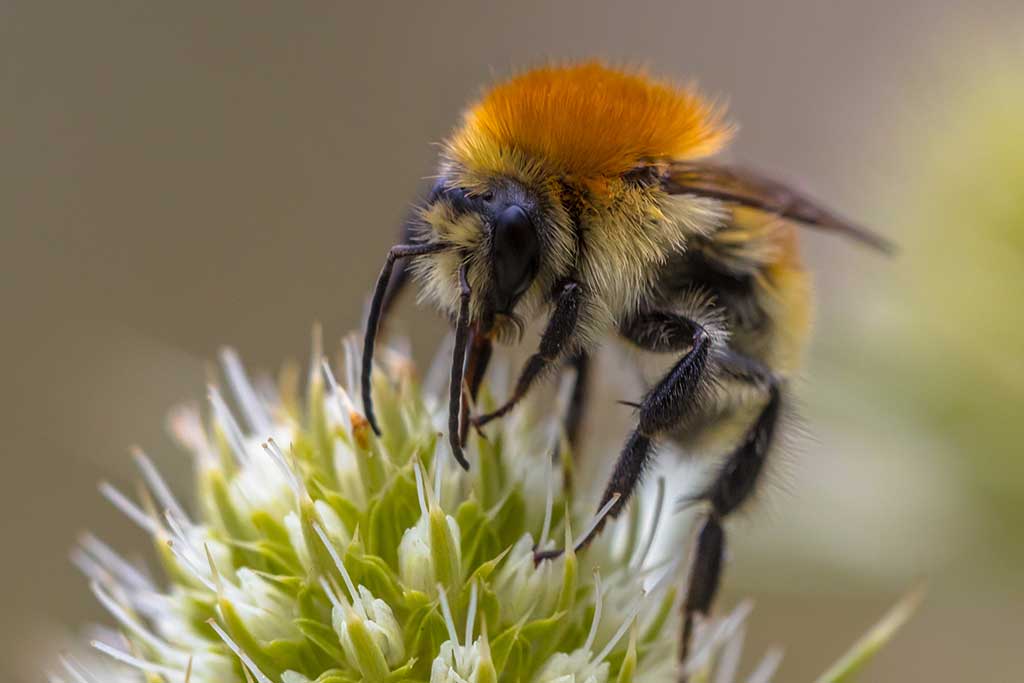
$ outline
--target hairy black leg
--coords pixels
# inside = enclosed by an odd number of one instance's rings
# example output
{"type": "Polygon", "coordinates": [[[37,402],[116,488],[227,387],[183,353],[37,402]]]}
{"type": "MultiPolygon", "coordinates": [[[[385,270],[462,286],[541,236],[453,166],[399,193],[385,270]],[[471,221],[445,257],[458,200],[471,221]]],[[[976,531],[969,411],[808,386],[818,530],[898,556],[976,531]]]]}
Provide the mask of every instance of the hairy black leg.
{"type": "Polygon", "coordinates": [[[467,383],[471,399],[476,399],[486,373],[493,351],[493,339],[488,335],[474,330],[470,350],[470,356],[467,363],[467,383]]]}
{"type": "Polygon", "coordinates": [[[637,426],[620,455],[601,501],[602,507],[616,493],[621,494],[618,503],[610,510],[610,516],[615,517],[628,501],[648,463],[653,438],[658,434],[677,425],[694,406],[698,399],[710,356],[710,338],[698,325],[691,339],[691,348],[644,398],[640,405],[637,426]]]}
{"type": "Polygon", "coordinates": [[[583,351],[578,351],[572,358],[569,364],[575,369],[576,373],[564,424],[565,434],[574,457],[579,443],[579,434],[584,416],[589,392],[590,376],[590,355],[583,351]]]}
{"type": "MultiPolygon", "coordinates": [[[[584,351],[579,351],[566,363],[575,370],[572,389],[563,423],[563,427],[569,449],[574,462],[579,451],[580,432],[588,398],[590,378],[590,355],[584,351]]],[[[573,468],[562,467],[563,479],[563,488],[568,493],[573,490],[573,468]]],[[[551,455],[553,463],[559,463],[562,453],[560,444],[556,444],[551,455]]]]}
{"type": "Polygon", "coordinates": [[[563,285],[558,293],[554,312],[548,322],[541,339],[538,352],[534,353],[527,362],[520,375],[512,395],[507,402],[493,412],[474,418],[474,425],[481,427],[492,420],[504,416],[524,397],[536,379],[561,357],[574,336],[582,297],[581,287],[578,283],[570,281],[563,285]]]}
{"type": "MultiPolygon", "coordinates": [[[[653,453],[653,442],[656,435],[679,422],[699,399],[703,377],[707,369],[710,353],[710,339],[698,324],[691,339],[690,349],[647,395],[639,406],[638,425],[628,439],[616,463],[599,505],[601,511],[611,502],[610,508],[587,535],[576,542],[576,549],[586,548],[601,531],[607,519],[616,517],[627,503],[646,469],[653,453]]],[[[535,563],[560,556],[563,549],[535,553],[535,563]]]]}
{"type": "Polygon", "coordinates": [[[463,264],[459,271],[460,293],[460,306],[456,323],[456,331],[450,379],[449,424],[449,440],[454,457],[463,469],[468,470],[469,466],[463,451],[460,430],[463,407],[463,382],[466,360],[466,348],[469,331],[469,308],[471,291],[468,283],[467,274],[468,264],[463,264]]]}
{"type": "MultiPolygon", "coordinates": [[[[727,458],[711,484],[696,498],[708,502],[710,510],[697,534],[684,606],[684,621],[679,654],[683,663],[688,657],[696,615],[706,616],[711,610],[721,579],[726,541],[723,520],[746,502],[755,489],[773,444],[782,407],[782,393],[779,378],[762,363],[728,348],[716,350],[716,369],[722,374],[766,388],[768,400],[740,443],[727,458]]],[[[602,501],[602,506],[616,493],[622,494],[608,515],[615,515],[625,503],[649,460],[653,434],[677,423],[685,414],[684,401],[695,398],[694,381],[697,366],[706,372],[707,358],[697,355],[701,328],[698,324],[682,316],[656,311],[639,315],[623,324],[619,330],[625,338],[647,351],[666,352],[691,347],[689,352],[640,404],[639,426],[627,442],[602,501]]]]}
{"type": "Polygon", "coordinates": [[[699,324],[684,316],[662,311],[649,311],[629,318],[620,325],[619,332],[626,339],[645,351],[660,353],[681,351],[690,347],[693,343],[695,333],[702,328],[699,324]]]}
{"type": "MultiPolygon", "coordinates": [[[[655,311],[639,315],[625,322],[619,329],[622,336],[645,350],[659,352],[687,350],[685,354],[636,407],[639,413],[638,425],[624,445],[602,497],[599,510],[618,496],[606,515],[587,536],[578,541],[577,548],[586,547],[600,533],[607,519],[615,517],[620,513],[635,489],[652,456],[654,436],[666,429],[675,426],[699,400],[704,377],[709,365],[711,340],[701,325],[683,316],[665,312],[655,311]]],[[[558,557],[564,550],[554,550],[535,553],[535,562],[558,557]]]]}
{"type": "MultiPolygon", "coordinates": [[[[386,321],[391,309],[410,281],[411,268],[409,260],[405,259],[396,262],[387,287],[385,291],[381,305],[381,318],[386,321]]],[[[412,245],[416,234],[417,218],[413,214],[402,224],[398,241],[399,245],[412,245]]]]}
{"type": "Polygon", "coordinates": [[[389,250],[385,263],[378,277],[368,315],[365,332],[361,376],[361,390],[365,415],[376,435],[380,436],[380,429],[373,409],[371,379],[375,342],[384,306],[385,296],[395,263],[402,259],[434,253],[447,249],[445,245],[437,243],[413,245],[396,245],[389,250]]]}
{"type": "Polygon", "coordinates": [[[701,614],[706,616],[709,612],[719,586],[725,550],[725,534],[719,519],[715,514],[711,514],[705,520],[696,538],[686,597],[684,603],[684,616],[680,647],[680,661],[685,663],[689,655],[696,615],[701,614]]]}
{"type": "MultiPolygon", "coordinates": [[[[644,351],[659,353],[679,351],[689,348],[692,342],[692,336],[698,324],[687,318],[676,314],[657,311],[653,311],[638,315],[625,321],[619,329],[621,335],[644,351]]],[[[716,351],[716,363],[722,377],[730,377],[739,381],[766,388],[779,382],[779,377],[760,361],[738,352],[726,345],[721,345],[716,351]]],[[[619,402],[639,409],[639,404],[623,401],[619,402]]]]}
{"type": "MultiPolygon", "coordinates": [[[[681,315],[658,311],[643,313],[626,320],[620,327],[619,332],[626,339],[645,351],[661,353],[685,350],[692,344],[692,337],[699,324],[681,315]]],[[[716,359],[723,374],[745,382],[766,387],[778,382],[778,378],[769,368],[759,361],[736,351],[724,345],[716,351],[716,359]]]]}
{"type": "Polygon", "coordinates": [[[583,548],[590,543],[603,528],[605,521],[618,515],[629,500],[651,460],[655,436],[677,425],[698,402],[710,360],[711,340],[702,327],[693,323],[694,327],[690,342],[690,349],[644,398],[640,405],[637,426],[627,441],[616,463],[599,505],[600,509],[617,497],[607,514],[579,544],[583,548]]]}
{"type": "Polygon", "coordinates": [[[780,382],[780,378],[769,368],[759,361],[737,352],[730,348],[726,347],[719,354],[719,366],[722,370],[722,374],[747,383],[767,388],[780,382]]]}
{"type": "MultiPolygon", "coordinates": [[[[466,380],[469,399],[476,400],[493,353],[493,343],[492,338],[489,334],[481,332],[478,326],[472,330],[466,362],[466,380]]],[[[465,394],[463,400],[463,409],[460,424],[461,444],[465,447],[469,434],[468,426],[470,415],[465,394]]]]}
{"type": "Polygon", "coordinates": [[[723,517],[732,513],[748,500],[755,489],[774,440],[782,405],[781,387],[774,383],[768,390],[768,400],[752,427],[748,431],[740,444],[728,457],[719,473],[702,497],[710,503],[714,512],[723,517]]]}
{"type": "Polygon", "coordinates": [[[721,578],[725,546],[725,534],[720,522],[739,508],[748,500],[755,489],[774,441],[782,406],[781,388],[777,382],[769,385],[767,402],[739,445],[727,458],[722,468],[700,498],[707,501],[711,508],[696,541],[687,592],[684,604],[684,626],[680,648],[680,660],[684,663],[689,655],[691,639],[696,615],[708,616],[721,578]]]}

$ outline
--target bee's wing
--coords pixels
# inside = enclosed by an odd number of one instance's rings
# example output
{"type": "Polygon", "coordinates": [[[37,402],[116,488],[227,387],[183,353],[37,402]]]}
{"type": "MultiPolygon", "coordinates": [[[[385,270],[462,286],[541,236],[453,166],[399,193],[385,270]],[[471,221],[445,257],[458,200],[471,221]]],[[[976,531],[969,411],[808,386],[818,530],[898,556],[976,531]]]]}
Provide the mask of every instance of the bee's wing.
{"type": "Polygon", "coordinates": [[[719,164],[702,162],[676,162],[669,166],[667,173],[662,176],[662,184],[666,192],[673,194],[689,194],[718,199],[754,208],[818,228],[843,234],[888,254],[894,250],[892,243],[880,236],[831,212],[814,200],[784,184],[747,169],[719,164]]]}

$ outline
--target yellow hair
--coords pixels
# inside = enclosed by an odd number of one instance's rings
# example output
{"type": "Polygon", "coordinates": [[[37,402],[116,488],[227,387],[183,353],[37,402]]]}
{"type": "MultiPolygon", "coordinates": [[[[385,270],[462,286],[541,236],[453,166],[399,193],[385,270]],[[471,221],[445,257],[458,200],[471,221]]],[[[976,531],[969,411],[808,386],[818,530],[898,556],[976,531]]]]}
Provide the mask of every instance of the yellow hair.
{"type": "Polygon", "coordinates": [[[461,127],[454,132],[447,145],[450,157],[471,171],[500,173],[524,160],[549,171],[583,179],[616,176],[628,171],[644,160],[686,160],[714,154],[727,142],[732,132],[719,107],[701,97],[695,90],[656,80],[641,72],[628,72],[593,62],[575,65],[541,67],[521,74],[491,88],[482,98],[465,112],[461,127]]]}

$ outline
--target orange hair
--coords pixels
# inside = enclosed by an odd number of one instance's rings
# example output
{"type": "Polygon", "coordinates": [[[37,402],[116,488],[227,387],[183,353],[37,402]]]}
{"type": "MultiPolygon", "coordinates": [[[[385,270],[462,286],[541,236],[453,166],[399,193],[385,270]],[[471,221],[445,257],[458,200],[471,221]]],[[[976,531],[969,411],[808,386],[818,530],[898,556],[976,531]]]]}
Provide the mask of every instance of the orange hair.
{"type": "Polygon", "coordinates": [[[527,71],[491,88],[464,114],[462,123],[447,143],[449,156],[471,170],[501,173],[513,155],[547,170],[581,178],[619,176],[645,160],[685,160],[715,154],[729,139],[734,129],[724,121],[722,109],[699,95],[696,90],[653,79],[642,72],[614,69],[596,62],[565,66],[548,66],[527,71]]]}

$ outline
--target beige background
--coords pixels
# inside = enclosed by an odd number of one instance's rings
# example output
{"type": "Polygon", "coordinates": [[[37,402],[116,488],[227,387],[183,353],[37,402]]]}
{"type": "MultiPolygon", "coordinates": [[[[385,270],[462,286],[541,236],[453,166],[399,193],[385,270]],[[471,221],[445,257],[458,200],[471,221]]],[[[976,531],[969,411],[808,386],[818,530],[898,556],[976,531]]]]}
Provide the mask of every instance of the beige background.
{"type": "MultiPolygon", "coordinates": [[[[127,448],[138,442],[183,484],[188,468],[163,436],[163,411],[176,401],[201,397],[206,363],[224,343],[239,348],[250,367],[272,371],[287,357],[304,357],[313,321],[323,321],[329,341],[358,325],[363,299],[398,223],[431,168],[435,143],[448,132],[464,102],[495,74],[550,58],[593,56],[648,64],[661,74],[698,80],[706,91],[727,96],[742,131],[733,156],[798,180],[828,201],[886,230],[884,191],[902,182],[890,162],[900,149],[910,100],[920,107],[944,96],[935,74],[955,80],[957,64],[994,43],[1021,39],[1019,2],[861,0],[857,2],[537,2],[473,3],[57,2],[6,0],[0,4],[0,310],[3,316],[2,471],[0,482],[0,679],[39,680],[45,652],[99,613],[66,556],[77,532],[90,527],[124,548],[143,542],[97,495],[94,482],[104,477],[130,488],[127,448]]],[[[932,595],[923,612],[875,664],[864,680],[1019,681],[1024,600],[1014,567],[991,571],[977,547],[1006,542],[979,534],[953,474],[931,464],[932,440],[904,429],[898,416],[870,422],[871,384],[847,404],[840,383],[819,396],[814,385],[860,373],[856,340],[839,340],[812,355],[804,397],[807,433],[777,493],[737,525],[727,601],[750,593],[759,599],[749,644],[756,652],[775,642],[788,647],[783,680],[809,680],[920,574],[932,577],[932,595]]],[[[821,281],[822,329],[877,302],[857,295],[864,281],[895,265],[818,236],[808,239],[808,255],[821,281]]],[[[435,317],[403,308],[423,352],[444,330],[435,317]]]]}

